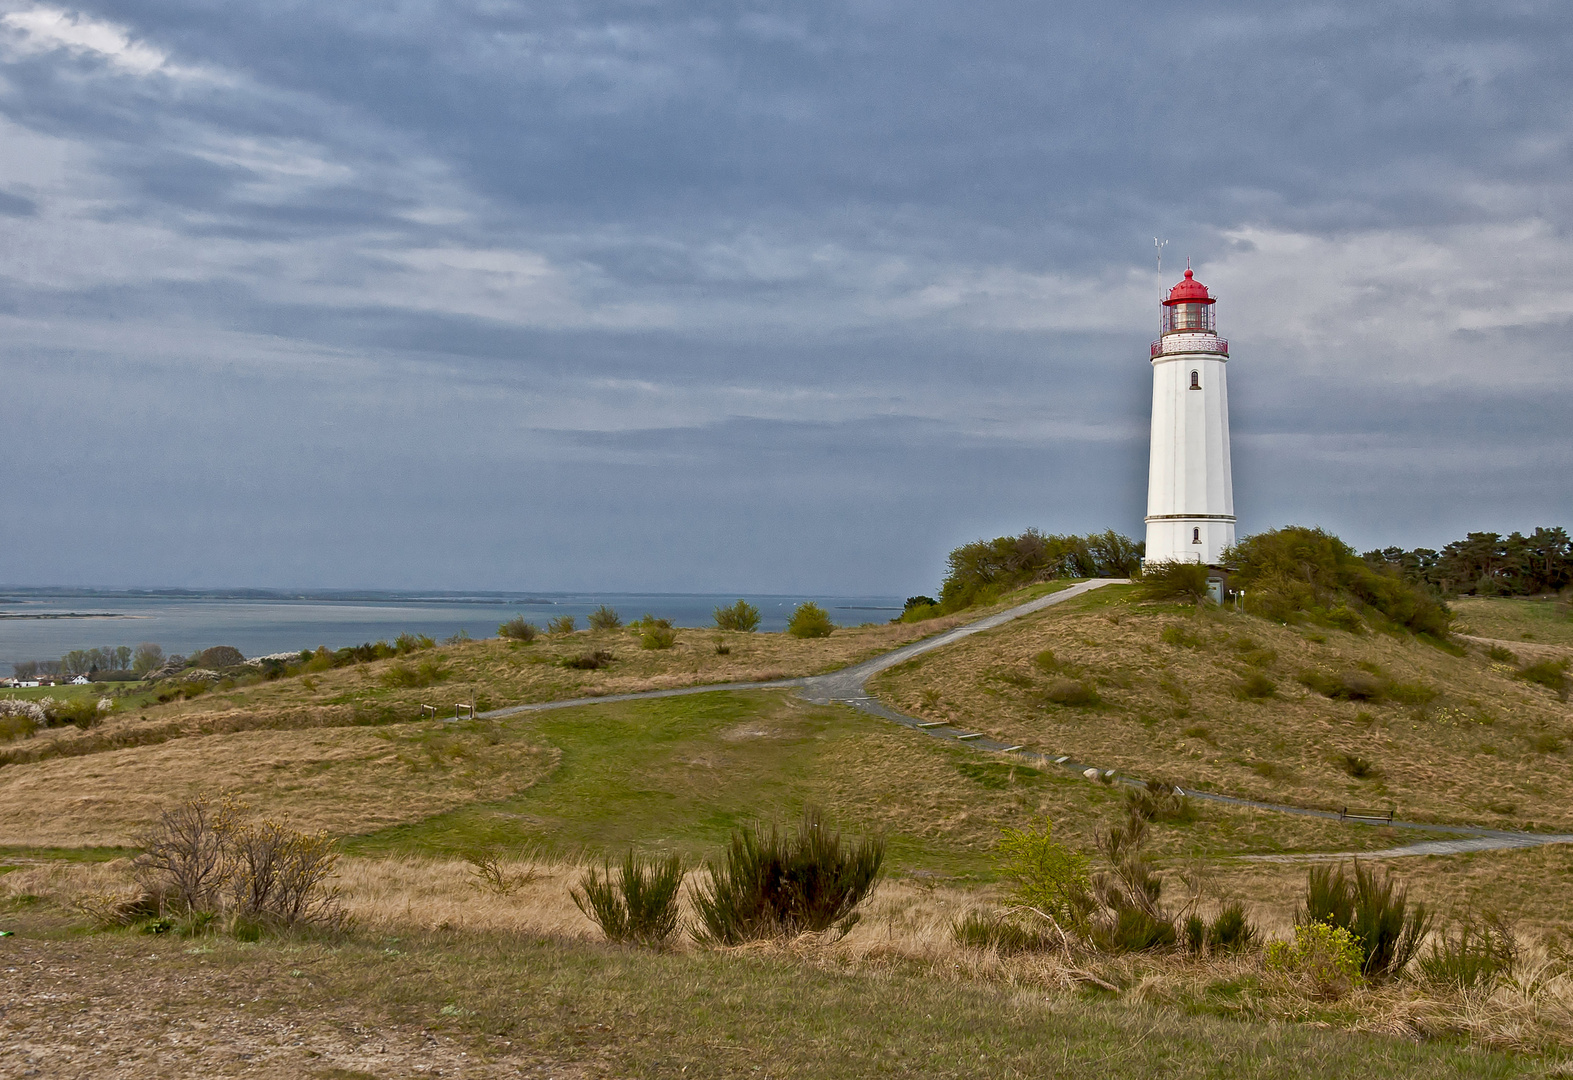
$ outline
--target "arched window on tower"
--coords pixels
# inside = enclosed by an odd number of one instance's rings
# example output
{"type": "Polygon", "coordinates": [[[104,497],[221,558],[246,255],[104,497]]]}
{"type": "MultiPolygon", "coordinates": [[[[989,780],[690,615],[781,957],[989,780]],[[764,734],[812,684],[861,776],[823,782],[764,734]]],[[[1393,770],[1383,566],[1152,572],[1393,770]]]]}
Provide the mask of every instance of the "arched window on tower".
{"type": "Polygon", "coordinates": [[[1192,544],[1201,544],[1200,530],[1198,526],[1193,529],[1193,537],[1192,544]]]}
{"type": "Polygon", "coordinates": [[[1199,371],[1193,370],[1190,374],[1190,389],[1195,390],[1201,389],[1199,378],[1199,371]]]}

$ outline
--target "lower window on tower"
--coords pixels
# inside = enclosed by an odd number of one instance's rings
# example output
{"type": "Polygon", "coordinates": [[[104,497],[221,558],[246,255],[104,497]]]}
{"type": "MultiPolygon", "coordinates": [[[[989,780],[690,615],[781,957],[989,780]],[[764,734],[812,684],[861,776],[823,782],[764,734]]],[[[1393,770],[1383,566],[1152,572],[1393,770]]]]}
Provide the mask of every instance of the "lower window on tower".
{"type": "Polygon", "coordinates": [[[1193,537],[1192,544],[1201,544],[1200,531],[1198,526],[1197,528],[1193,528],[1193,537]]]}

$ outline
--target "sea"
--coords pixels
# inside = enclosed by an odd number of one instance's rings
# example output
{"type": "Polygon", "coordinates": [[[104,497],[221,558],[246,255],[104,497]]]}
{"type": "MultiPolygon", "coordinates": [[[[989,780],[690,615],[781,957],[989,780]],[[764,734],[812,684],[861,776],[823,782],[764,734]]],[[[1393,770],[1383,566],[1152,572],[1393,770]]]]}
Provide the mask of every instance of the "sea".
{"type": "Polygon", "coordinates": [[[588,614],[606,604],[628,622],[648,614],[669,619],[678,627],[713,627],[715,609],[743,598],[760,610],[762,631],[782,631],[796,606],[811,600],[827,610],[836,624],[846,626],[888,621],[901,613],[904,598],[887,596],[725,595],[661,593],[562,593],[338,591],[291,592],[262,590],[123,590],[0,588],[0,673],[8,674],[17,661],[56,660],[72,650],[155,643],[167,654],[191,654],[211,646],[230,645],[251,657],[325,646],[330,649],[396,638],[401,632],[429,636],[440,642],[462,632],[474,638],[495,637],[500,624],[519,615],[544,629],[548,621],[567,614],[584,628],[588,614]]]}

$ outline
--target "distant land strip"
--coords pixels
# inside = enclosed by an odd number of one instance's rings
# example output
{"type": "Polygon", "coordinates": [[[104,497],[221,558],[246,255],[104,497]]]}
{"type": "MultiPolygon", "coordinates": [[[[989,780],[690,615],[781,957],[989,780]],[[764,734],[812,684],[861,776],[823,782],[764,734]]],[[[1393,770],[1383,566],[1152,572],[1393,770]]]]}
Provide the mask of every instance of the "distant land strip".
{"type": "Polygon", "coordinates": [[[60,619],[100,619],[105,618],[126,619],[147,618],[151,616],[109,612],[54,612],[46,613],[0,612],[0,620],[37,620],[60,619]]]}

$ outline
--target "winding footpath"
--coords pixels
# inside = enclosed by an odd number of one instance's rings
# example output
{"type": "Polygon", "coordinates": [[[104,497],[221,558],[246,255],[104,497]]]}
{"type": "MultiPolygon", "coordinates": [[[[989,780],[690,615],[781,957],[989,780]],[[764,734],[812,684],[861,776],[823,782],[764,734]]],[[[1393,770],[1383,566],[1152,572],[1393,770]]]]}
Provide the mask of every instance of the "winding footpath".
{"type": "MultiPolygon", "coordinates": [[[[666,690],[596,696],[514,706],[480,713],[481,718],[500,719],[538,712],[614,702],[666,698],[708,693],[791,688],[805,700],[818,704],[841,704],[908,728],[925,736],[959,742],[975,750],[1016,755],[1043,769],[1062,769],[1108,783],[1142,786],[1144,781],[1072,759],[1067,755],[1050,755],[1015,744],[1007,744],[948,723],[926,722],[891,709],[869,694],[865,685],[874,675],[931,651],[1067,601],[1107,585],[1129,583],[1124,579],[1096,579],[1085,581],[828,674],[767,681],[706,684],[666,690]]],[[[1434,833],[1449,837],[1375,851],[1308,853],[1239,856],[1241,860],[1275,862],[1329,861],[1357,856],[1385,858],[1452,854],[1573,843],[1573,834],[1540,834],[1394,820],[1390,827],[1434,833]]],[[[1239,807],[1356,824],[1374,824],[1369,820],[1342,817],[1340,813],[1240,798],[1185,788],[1182,793],[1192,798],[1239,807]]]]}

